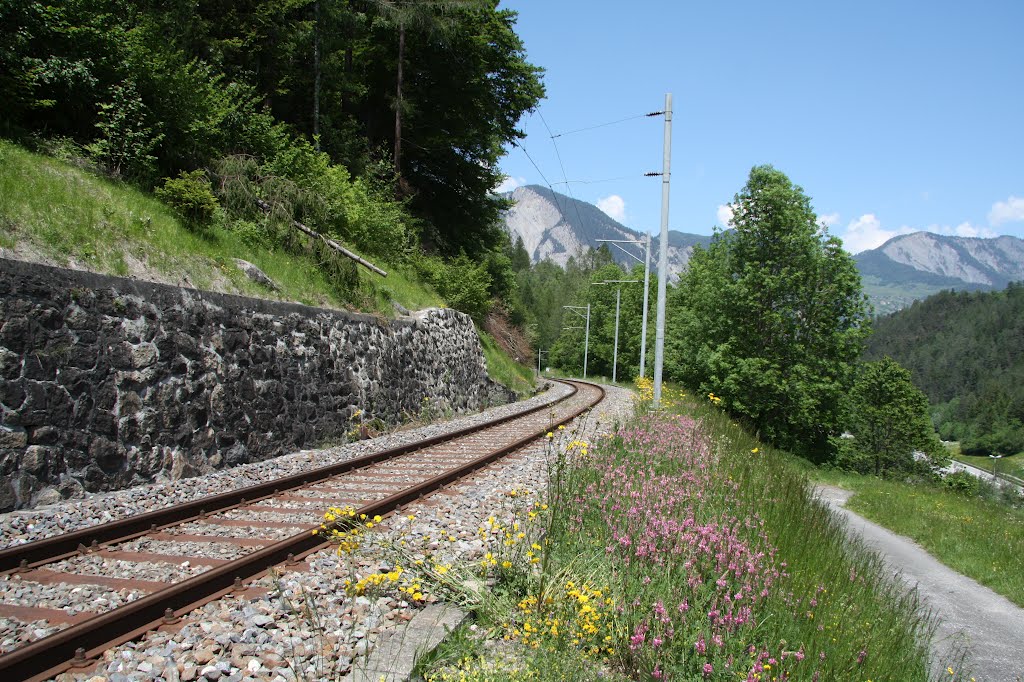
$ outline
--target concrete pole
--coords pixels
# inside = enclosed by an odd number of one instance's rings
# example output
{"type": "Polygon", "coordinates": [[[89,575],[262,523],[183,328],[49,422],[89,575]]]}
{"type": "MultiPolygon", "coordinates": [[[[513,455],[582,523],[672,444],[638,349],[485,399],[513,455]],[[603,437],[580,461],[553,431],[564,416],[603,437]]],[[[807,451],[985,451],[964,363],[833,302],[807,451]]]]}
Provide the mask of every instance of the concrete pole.
{"type": "Polygon", "coordinates": [[[589,344],[590,311],[590,305],[588,302],[587,306],[585,340],[585,347],[583,380],[587,378],[587,367],[589,344]]]}
{"type": "Polygon", "coordinates": [[[617,351],[618,341],[619,325],[620,305],[621,287],[617,288],[616,305],[616,312],[614,333],[613,354],[613,375],[612,377],[613,383],[616,383],[617,377],[617,351]]]}
{"type": "Polygon", "coordinates": [[[645,378],[646,334],[647,336],[648,316],[649,281],[650,267],[650,254],[651,236],[647,232],[645,250],[645,264],[644,285],[643,304],[641,342],[640,359],[640,376],[645,378]]]}
{"type": "Polygon", "coordinates": [[[655,362],[653,392],[653,408],[660,408],[664,356],[666,292],[668,273],[668,231],[671,147],[672,93],[667,93],[665,97],[665,113],[663,153],[661,225],[660,239],[659,268],[656,333],[655,362]]]}

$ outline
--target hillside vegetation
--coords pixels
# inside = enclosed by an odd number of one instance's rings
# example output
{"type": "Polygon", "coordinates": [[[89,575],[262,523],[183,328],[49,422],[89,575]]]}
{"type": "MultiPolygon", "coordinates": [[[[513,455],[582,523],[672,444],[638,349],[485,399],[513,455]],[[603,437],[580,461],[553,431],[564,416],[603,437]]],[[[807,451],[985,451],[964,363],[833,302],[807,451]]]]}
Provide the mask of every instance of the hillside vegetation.
{"type": "MultiPolygon", "coordinates": [[[[514,281],[498,216],[507,203],[492,192],[502,178],[496,166],[508,143],[521,136],[516,123],[542,98],[541,70],[526,61],[523,45],[514,30],[516,13],[498,9],[496,0],[465,0],[443,3],[308,0],[199,6],[114,0],[48,6],[20,0],[0,7],[4,32],[0,42],[0,135],[69,160],[156,196],[178,216],[182,225],[204,239],[219,228],[251,246],[294,255],[308,251],[341,302],[362,307],[354,267],[318,244],[295,238],[295,220],[369,258],[413,270],[451,305],[482,321],[494,299],[508,298],[514,281]]],[[[70,244],[84,235],[75,232],[47,237],[70,244]]],[[[141,213],[154,213],[152,205],[139,206],[141,213]]]]}
{"type": "Polygon", "coordinates": [[[870,358],[891,357],[910,370],[914,382],[929,398],[933,420],[943,439],[960,441],[962,450],[968,454],[990,454],[1011,455],[1024,451],[1024,284],[1012,284],[1001,292],[942,292],[899,312],[877,320],[865,354],[870,358]]]}
{"type": "Polygon", "coordinates": [[[102,177],[67,162],[34,154],[12,143],[0,140],[0,247],[3,255],[121,276],[131,276],[204,289],[338,308],[353,307],[394,315],[393,300],[410,309],[441,305],[444,301],[427,286],[382,259],[379,264],[390,271],[387,279],[336,261],[354,281],[332,276],[319,259],[326,255],[311,248],[273,249],[252,242],[244,230],[214,224],[201,231],[189,230],[166,205],[134,187],[102,177]],[[274,281],[278,291],[251,281],[235,264],[236,257],[254,263],[274,281]]]}

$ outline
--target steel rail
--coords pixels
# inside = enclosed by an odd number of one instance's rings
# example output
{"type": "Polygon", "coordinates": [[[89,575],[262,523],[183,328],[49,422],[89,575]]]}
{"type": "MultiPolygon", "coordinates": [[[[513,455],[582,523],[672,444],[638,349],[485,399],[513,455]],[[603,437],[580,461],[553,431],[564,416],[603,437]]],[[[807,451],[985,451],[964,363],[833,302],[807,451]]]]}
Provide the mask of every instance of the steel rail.
{"type": "MultiPolygon", "coordinates": [[[[0,657],[0,679],[38,682],[52,678],[76,665],[98,657],[108,649],[135,638],[207,602],[231,592],[239,583],[260,575],[271,567],[323,548],[331,544],[319,535],[306,531],[195,576],[19,648],[0,657]]],[[[369,516],[386,514],[470,474],[502,457],[527,445],[546,433],[547,427],[528,434],[509,444],[456,468],[360,508],[357,512],[369,516]]],[[[548,427],[567,423],[593,407],[604,397],[603,387],[587,383],[589,387],[598,388],[596,399],[550,423],[548,427]]],[[[504,418],[470,430],[478,431],[510,420],[504,418]]],[[[529,410],[515,416],[523,417],[539,410],[529,410]]],[[[575,391],[560,402],[579,392],[575,391]]]]}
{"type": "Polygon", "coordinates": [[[208,514],[222,511],[310,483],[391,459],[547,409],[572,397],[579,390],[571,384],[573,391],[557,401],[534,407],[524,411],[415,442],[387,449],[334,464],[247,487],[225,492],[106,523],[0,550],[0,574],[47,564],[79,553],[83,549],[117,540],[127,540],[163,526],[179,523],[208,514]]]}

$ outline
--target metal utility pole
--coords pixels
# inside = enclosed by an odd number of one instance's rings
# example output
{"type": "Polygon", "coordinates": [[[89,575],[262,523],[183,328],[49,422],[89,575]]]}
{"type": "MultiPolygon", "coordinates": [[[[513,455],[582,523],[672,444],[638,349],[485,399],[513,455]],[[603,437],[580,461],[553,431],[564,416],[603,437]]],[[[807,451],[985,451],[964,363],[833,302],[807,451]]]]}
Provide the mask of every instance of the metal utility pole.
{"type": "Polygon", "coordinates": [[[613,356],[613,374],[612,378],[613,384],[616,383],[617,375],[617,349],[618,343],[619,323],[620,303],[621,287],[617,288],[616,301],[616,311],[614,335],[613,356]]]}
{"type": "MultiPolygon", "coordinates": [[[[585,320],[585,345],[583,371],[583,379],[587,379],[587,370],[589,343],[590,311],[590,303],[585,306],[574,306],[564,305],[563,308],[568,309],[585,320]],[[585,315],[578,311],[585,310],[585,315]]],[[[569,329],[580,329],[577,327],[570,327],[569,329]]]]}
{"type": "Polygon", "coordinates": [[[645,377],[646,338],[648,323],[649,273],[650,275],[650,245],[651,237],[649,231],[646,235],[645,254],[645,264],[644,287],[641,342],[640,361],[640,374],[641,378],[645,377]]]}
{"type": "Polygon", "coordinates": [[[648,232],[644,243],[634,240],[595,240],[600,243],[607,242],[618,248],[624,253],[639,262],[643,262],[645,270],[644,275],[644,298],[643,303],[640,360],[640,376],[645,378],[646,339],[648,323],[650,258],[650,246],[651,236],[648,232]],[[644,256],[643,260],[619,245],[623,243],[641,245],[644,249],[644,256]]]}
{"type": "MultiPolygon", "coordinates": [[[[627,284],[640,284],[640,280],[606,280],[603,282],[595,282],[596,285],[613,284],[621,285],[615,291],[615,340],[614,344],[611,348],[611,383],[615,383],[615,371],[618,367],[618,308],[622,299],[623,293],[622,285],[627,284]]],[[[609,240],[597,240],[601,243],[609,240]]]]}
{"type": "Polygon", "coordinates": [[[542,377],[542,371],[541,367],[542,363],[542,354],[549,353],[551,350],[540,350],[538,347],[538,355],[537,368],[538,378],[542,377]]]}
{"type": "Polygon", "coordinates": [[[662,197],[658,288],[653,397],[653,407],[657,410],[660,406],[664,355],[666,286],[668,277],[668,231],[671,143],[672,101],[672,93],[667,93],[665,97],[662,185],[662,197]]]}
{"type": "Polygon", "coordinates": [[[587,365],[588,361],[589,339],[590,317],[590,304],[588,303],[586,307],[586,321],[585,342],[584,365],[583,379],[587,379],[587,365]]]}

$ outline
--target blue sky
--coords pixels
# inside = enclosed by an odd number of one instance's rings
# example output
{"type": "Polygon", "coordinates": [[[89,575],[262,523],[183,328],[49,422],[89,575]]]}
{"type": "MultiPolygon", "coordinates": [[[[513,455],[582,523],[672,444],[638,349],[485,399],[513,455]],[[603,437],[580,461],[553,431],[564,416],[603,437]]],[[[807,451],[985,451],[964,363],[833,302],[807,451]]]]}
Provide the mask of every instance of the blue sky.
{"type": "Polygon", "coordinates": [[[529,135],[500,162],[506,185],[551,183],[554,189],[596,204],[628,226],[657,233],[660,223],[661,182],[642,173],[661,170],[663,118],[642,118],[556,138],[549,136],[663,109],[665,92],[674,98],[670,228],[706,235],[727,216],[727,207],[754,165],[771,163],[804,188],[818,214],[853,252],[877,246],[896,233],[922,230],[967,236],[1024,235],[1024,4],[1021,0],[805,2],[704,2],[577,0],[503,0],[501,7],[518,11],[517,33],[525,40],[529,61],[546,69],[547,99],[519,125],[529,135]]]}

